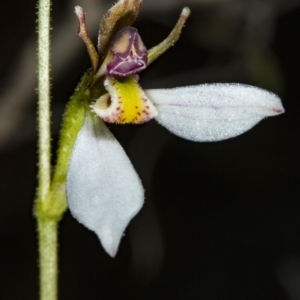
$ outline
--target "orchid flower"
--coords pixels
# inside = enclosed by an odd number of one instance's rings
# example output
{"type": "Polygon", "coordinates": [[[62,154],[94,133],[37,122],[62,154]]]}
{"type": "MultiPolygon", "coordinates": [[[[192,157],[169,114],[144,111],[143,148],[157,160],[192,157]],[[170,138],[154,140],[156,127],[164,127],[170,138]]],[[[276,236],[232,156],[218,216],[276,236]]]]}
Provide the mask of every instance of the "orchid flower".
{"type": "Polygon", "coordinates": [[[74,8],[79,21],[79,35],[86,45],[92,64],[91,79],[84,92],[88,99],[84,120],[75,142],[69,164],[66,187],[68,204],[72,214],[78,221],[97,234],[108,255],[115,256],[124,231],[130,221],[142,207],[144,202],[144,192],[142,184],[128,157],[118,142],[103,122],[122,124],[141,124],[154,118],[160,124],[176,135],[195,142],[219,141],[240,135],[251,128],[265,117],[277,115],[284,112],[280,99],[274,94],[256,87],[240,84],[206,84],[168,89],[144,90],[138,85],[139,73],[176,42],[189,15],[189,8],[184,8],[176,25],[166,40],[154,48],[147,50],[136,28],[131,27],[140,10],[141,0],[120,0],[105,15],[101,23],[97,51],[92,43],[87,32],[83,10],[79,7],[74,8]]]}

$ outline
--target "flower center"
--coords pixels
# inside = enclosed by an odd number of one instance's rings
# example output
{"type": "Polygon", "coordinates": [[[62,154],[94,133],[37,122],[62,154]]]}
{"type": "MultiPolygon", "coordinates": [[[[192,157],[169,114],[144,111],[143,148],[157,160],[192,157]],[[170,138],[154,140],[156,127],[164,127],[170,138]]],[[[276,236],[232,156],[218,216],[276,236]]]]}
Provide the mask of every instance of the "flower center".
{"type": "Polygon", "coordinates": [[[126,124],[130,123],[135,124],[140,124],[148,121],[157,115],[157,111],[153,104],[149,100],[138,84],[136,76],[130,76],[122,78],[117,78],[112,76],[108,76],[104,83],[108,93],[100,97],[92,107],[95,113],[106,122],[111,123],[126,124]]]}

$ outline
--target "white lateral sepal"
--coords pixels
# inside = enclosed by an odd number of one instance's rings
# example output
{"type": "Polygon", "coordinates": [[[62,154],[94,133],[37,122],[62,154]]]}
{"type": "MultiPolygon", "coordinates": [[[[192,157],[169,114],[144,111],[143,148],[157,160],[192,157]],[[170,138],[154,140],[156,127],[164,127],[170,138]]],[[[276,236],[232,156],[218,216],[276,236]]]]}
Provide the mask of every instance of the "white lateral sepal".
{"type": "Polygon", "coordinates": [[[239,84],[204,84],[201,85],[168,89],[163,89],[145,90],[146,94],[156,107],[158,112],[156,119],[161,125],[165,127],[173,133],[183,138],[194,141],[217,141],[227,139],[241,134],[250,129],[261,120],[266,117],[277,115],[285,111],[278,96],[265,90],[251,86],[239,84]]]}
{"type": "Polygon", "coordinates": [[[78,135],[71,155],[66,184],[67,196],[69,208],[72,214],[78,221],[97,234],[104,248],[110,256],[115,256],[124,231],[130,221],[137,213],[141,208],[144,202],[144,191],[140,180],[129,159],[121,146],[103,122],[98,118],[94,117],[88,112],[82,127],[78,135]]]}

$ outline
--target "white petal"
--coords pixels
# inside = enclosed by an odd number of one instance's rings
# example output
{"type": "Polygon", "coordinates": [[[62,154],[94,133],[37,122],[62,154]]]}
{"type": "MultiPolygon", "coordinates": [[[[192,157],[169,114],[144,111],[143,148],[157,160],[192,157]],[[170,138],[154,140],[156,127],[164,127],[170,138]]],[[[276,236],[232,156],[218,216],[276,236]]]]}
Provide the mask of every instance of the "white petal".
{"type": "Polygon", "coordinates": [[[121,238],[126,227],[130,221],[142,207],[144,200],[144,191],[140,180],[129,159],[123,149],[103,122],[97,117],[92,117],[88,114],[78,135],[72,153],[69,166],[66,185],[68,202],[71,213],[77,220],[97,234],[104,248],[111,256],[115,256],[121,238]]]}
{"type": "Polygon", "coordinates": [[[237,84],[205,84],[201,85],[170,89],[154,90],[146,90],[145,93],[155,105],[158,111],[157,121],[168,129],[173,133],[183,138],[195,141],[217,141],[231,138],[243,133],[251,128],[261,120],[268,116],[273,116],[284,112],[280,98],[274,94],[262,89],[252,86],[237,84]]]}

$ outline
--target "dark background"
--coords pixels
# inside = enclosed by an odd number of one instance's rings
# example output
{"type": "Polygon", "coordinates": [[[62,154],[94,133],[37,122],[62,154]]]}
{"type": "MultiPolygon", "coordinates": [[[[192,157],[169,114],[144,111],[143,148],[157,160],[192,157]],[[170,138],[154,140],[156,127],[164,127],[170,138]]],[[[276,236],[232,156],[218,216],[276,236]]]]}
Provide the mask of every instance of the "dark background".
{"type": "MultiPolygon", "coordinates": [[[[195,143],[183,140],[169,133],[154,121],[141,126],[109,126],[126,150],[142,180],[146,191],[146,202],[141,212],[130,224],[122,241],[117,257],[113,260],[104,252],[96,236],[81,225],[67,211],[60,225],[59,248],[59,299],[181,299],[243,300],[252,299],[300,300],[300,116],[300,75],[300,1],[202,0],[160,1],[144,0],[144,7],[136,24],[146,46],[151,47],[160,42],[171,30],[183,6],[187,5],[191,8],[192,14],[178,44],[140,75],[143,88],[161,88],[213,82],[238,82],[260,86],[279,94],[286,110],[285,114],[264,121],[242,136],[218,143],[195,143]]],[[[35,1],[5,1],[2,5],[1,27],[0,127],[0,299],[38,299],[38,260],[36,232],[32,209],[35,192],[37,166],[36,149],[35,41],[35,1]]],[[[52,110],[53,149],[55,148],[62,115],[66,104],[80,77],[89,66],[89,61],[82,42],[76,37],[77,23],[73,10],[74,5],[79,4],[87,11],[88,27],[95,37],[103,11],[115,2],[108,0],[99,4],[99,0],[63,1],[53,0],[52,62],[53,92],[52,110]]]]}

